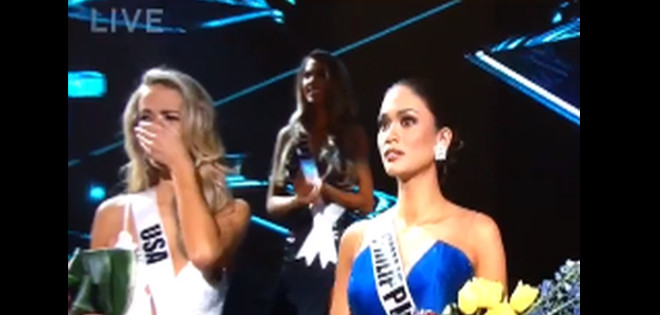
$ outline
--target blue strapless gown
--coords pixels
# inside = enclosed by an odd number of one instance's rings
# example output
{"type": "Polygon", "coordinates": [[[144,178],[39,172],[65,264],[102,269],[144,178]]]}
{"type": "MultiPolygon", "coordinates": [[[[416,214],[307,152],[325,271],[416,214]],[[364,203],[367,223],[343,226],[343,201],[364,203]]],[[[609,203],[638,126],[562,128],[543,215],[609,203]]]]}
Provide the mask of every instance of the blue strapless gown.
{"type": "MultiPolygon", "coordinates": [[[[406,279],[412,297],[418,309],[441,313],[448,303],[457,302],[457,295],[459,290],[467,281],[473,277],[473,269],[470,260],[460,249],[442,241],[437,242],[418,260],[409,272],[406,279]]],[[[348,297],[351,315],[387,315],[380,302],[375,284],[370,247],[366,247],[357,257],[354,261],[348,284],[348,297]]]]}

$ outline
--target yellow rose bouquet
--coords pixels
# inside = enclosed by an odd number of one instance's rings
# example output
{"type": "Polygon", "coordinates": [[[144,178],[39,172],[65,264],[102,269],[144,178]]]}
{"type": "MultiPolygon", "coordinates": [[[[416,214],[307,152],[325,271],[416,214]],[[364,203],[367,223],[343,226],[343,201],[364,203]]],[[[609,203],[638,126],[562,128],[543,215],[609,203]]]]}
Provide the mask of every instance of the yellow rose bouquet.
{"type": "Polygon", "coordinates": [[[519,281],[510,297],[505,296],[503,284],[480,278],[474,278],[470,280],[459,290],[457,302],[447,306],[442,314],[447,315],[580,315],[580,262],[568,260],[565,264],[560,267],[553,280],[545,280],[538,286],[531,286],[519,281]]]}

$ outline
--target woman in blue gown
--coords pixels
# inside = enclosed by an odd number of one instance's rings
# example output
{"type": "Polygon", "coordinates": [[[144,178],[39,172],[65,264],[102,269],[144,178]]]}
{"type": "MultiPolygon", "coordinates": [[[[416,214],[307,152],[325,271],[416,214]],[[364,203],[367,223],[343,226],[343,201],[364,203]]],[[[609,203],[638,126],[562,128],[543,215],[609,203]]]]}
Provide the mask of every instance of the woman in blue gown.
{"type": "Polygon", "coordinates": [[[447,123],[448,115],[445,102],[439,102],[433,93],[421,80],[410,79],[399,81],[388,89],[382,102],[378,122],[377,142],[384,169],[389,176],[396,178],[398,187],[397,204],[372,220],[365,220],[352,225],[344,234],[341,241],[331,308],[331,315],[368,315],[441,313],[448,303],[456,302],[458,292],[465,282],[475,276],[501,282],[505,289],[507,279],[505,254],[498,226],[494,220],[486,214],[459,206],[444,197],[441,188],[441,182],[446,172],[446,160],[456,147],[457,141],[447,123]]]}

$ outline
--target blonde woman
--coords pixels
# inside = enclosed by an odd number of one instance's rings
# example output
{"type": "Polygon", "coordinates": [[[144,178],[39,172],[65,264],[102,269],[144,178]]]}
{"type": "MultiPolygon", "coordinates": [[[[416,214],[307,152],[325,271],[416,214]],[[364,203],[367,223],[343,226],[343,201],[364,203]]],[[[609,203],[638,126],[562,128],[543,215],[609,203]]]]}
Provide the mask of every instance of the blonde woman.
{"type": "Polygon", "coordinates": [[[91,234],[91,248],[135,248],[138,259],[136,284],[132,303],[127,314],[177,314],[221,314],[227,288],[226,269],[230,266],[234,252],[244,235],[249,222],[250,212],[249,205],[243,200],[233,198],[225,182],[226,169],[220,162],[225,151],[215,129],[215,117],[211,99],[206,91],[193,77],[172,69],[154,68],[144,72],[141,83],[131,96],[124,110],[123,121],[125,149],[130,161],[123,168],[127,186],[126,193],[108,199],[100,205],[94,219],[91,234]]]}

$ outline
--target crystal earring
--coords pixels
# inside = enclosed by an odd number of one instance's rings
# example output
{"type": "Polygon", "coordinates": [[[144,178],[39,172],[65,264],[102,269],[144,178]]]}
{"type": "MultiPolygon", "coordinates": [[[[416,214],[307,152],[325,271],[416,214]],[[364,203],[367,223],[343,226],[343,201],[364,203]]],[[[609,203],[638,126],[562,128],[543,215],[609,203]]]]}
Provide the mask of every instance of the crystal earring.
{"type": "Polygon", "coordinates": [[[446,159],[446,157],[447,151],[445,146],[438,143],[439,144],[436,144],[434,148],[435,158],[438,161],[442,161],[446,159]]]}

